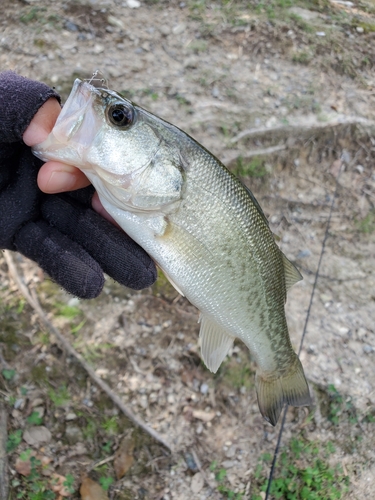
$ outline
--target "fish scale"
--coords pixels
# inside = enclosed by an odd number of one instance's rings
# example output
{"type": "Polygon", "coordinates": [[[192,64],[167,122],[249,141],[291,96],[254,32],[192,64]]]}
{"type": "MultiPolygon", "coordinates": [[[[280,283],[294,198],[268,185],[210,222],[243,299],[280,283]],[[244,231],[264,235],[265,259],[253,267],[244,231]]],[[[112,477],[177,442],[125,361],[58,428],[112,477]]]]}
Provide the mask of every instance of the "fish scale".
{"type": "Polygon", "coordinates": [[[96,88],[87,83],[77,80],[49,138],[33,150],[42,159],[62,160],[80,168],[95,186],[104,207],[125,231],[150,254],[179,292],[186,296],[201,312],[200,338],[202,358],[211,371],[216,372],[237,337],[244,342],[257,362],[256,387],[260,412],[274,426],[285,403],[297,406],[310,404],[309,390],[300,361],[291,346],[284,308],[288,288],[301,279],[301,275],[282,253],[276,244],[267,220],[252,193],[209,152],[183,131],[125,99],[112,90],[96,88]]]}

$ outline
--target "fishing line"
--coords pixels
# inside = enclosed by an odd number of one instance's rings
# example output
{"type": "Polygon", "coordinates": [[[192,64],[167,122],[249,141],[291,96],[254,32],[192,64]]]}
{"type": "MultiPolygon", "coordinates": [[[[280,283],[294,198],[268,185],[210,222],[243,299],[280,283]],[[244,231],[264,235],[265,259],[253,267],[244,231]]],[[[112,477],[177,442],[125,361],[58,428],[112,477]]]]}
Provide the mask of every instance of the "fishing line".
{"type": "MultiPolygon", "coordinates": [[[[339,180],[344,162],[342,162],[336,180],[335,189],[329,213],[326,227],[321,249],[321,251],[315,276],[309,304],[298,352],[298,356],[300,355],[307,330],[307,327],[309,320],[317,283],[319,277],[319,273],[329,233],[329,229],[338,189],[339,184],[339,180]]],[[[285,425],[287,411],[288,409],[288,405],[286,405],[284,410],[280,428],[271,466],[268,481],[265,500],[268,500],[273,479],[274,470],[276,465],[277,458],[279,453],[282,436],[285,425]]]]}

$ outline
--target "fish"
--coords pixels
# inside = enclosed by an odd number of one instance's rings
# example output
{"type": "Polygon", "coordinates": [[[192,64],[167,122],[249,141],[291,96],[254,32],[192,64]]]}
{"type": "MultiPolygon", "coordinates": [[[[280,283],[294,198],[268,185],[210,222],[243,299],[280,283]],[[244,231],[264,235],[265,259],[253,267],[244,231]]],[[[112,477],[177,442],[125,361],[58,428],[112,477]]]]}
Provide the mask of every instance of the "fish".
{"type": "Polygon", "coordinates": [[[82,170],[94,186],[104,207],[124,231],[148,252],[178,292],[200,310],[200,343],[202,359],[210,371],[215,373],[232,347],[235,339],[239,339],[247,346],[256,362],[255,384],[260,412],[267,421],[275,426],[284,405],[307,406],[311,404],[310,392],[301,363],[291,344],[285,313],[285,305],[288,289],[303,277],[278,247],[265,215],[251,191],[212,154],[184,131],[123,97],[115,91],[77,79],[53,129],[47,139],[33,148],[34,154],[43,160],[58,160],[75,166],[82,170]]]}

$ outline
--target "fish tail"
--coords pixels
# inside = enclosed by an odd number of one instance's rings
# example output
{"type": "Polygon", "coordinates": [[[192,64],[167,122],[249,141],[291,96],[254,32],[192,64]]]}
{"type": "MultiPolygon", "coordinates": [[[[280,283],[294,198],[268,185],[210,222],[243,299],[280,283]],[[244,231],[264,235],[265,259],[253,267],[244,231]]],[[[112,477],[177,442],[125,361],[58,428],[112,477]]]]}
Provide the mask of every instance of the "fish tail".
{"type": "Polygon", "coordinates": [[[259,408],[261,413],[266,420],[274,426],[276,425],[282,409],[285,404],[293,406],[310,406],[311,400],[309,389],[300,360],[294,352],[294,358],[287,372],[282,375],[271,377],[268,375],[263,377],[261,372],[256,374],[256,388],[259,408]]]}

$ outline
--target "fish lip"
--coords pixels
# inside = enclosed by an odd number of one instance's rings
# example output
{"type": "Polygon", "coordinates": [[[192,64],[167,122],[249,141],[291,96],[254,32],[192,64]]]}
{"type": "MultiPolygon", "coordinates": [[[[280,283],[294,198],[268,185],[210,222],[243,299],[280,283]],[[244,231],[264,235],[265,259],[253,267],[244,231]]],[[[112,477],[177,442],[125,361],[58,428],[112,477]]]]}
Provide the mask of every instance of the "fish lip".
{"type": "Polygon", "coordinates": [[[74,82],[72,89],[61,111],[51,132],[45,141],[34,146],[32,150],[35,155],[44,161],[53,160],[62,161],[72,165],[79,166],[84,162],[84,158],[87,147],[92,143],[94,131],[94,127],[91,127],[92,133],[87,136],[85,141],[82,141],[82,137],[79,133],[82,124],[88,115],[95,99],[100,95],[100,91],[88,83],[77,78],[74,82]],[[62,159],[61,152],[67,150],[66,155],[62,159]],[[69,147],[69,143],[75,143],[75,148],[69,147]]]}

